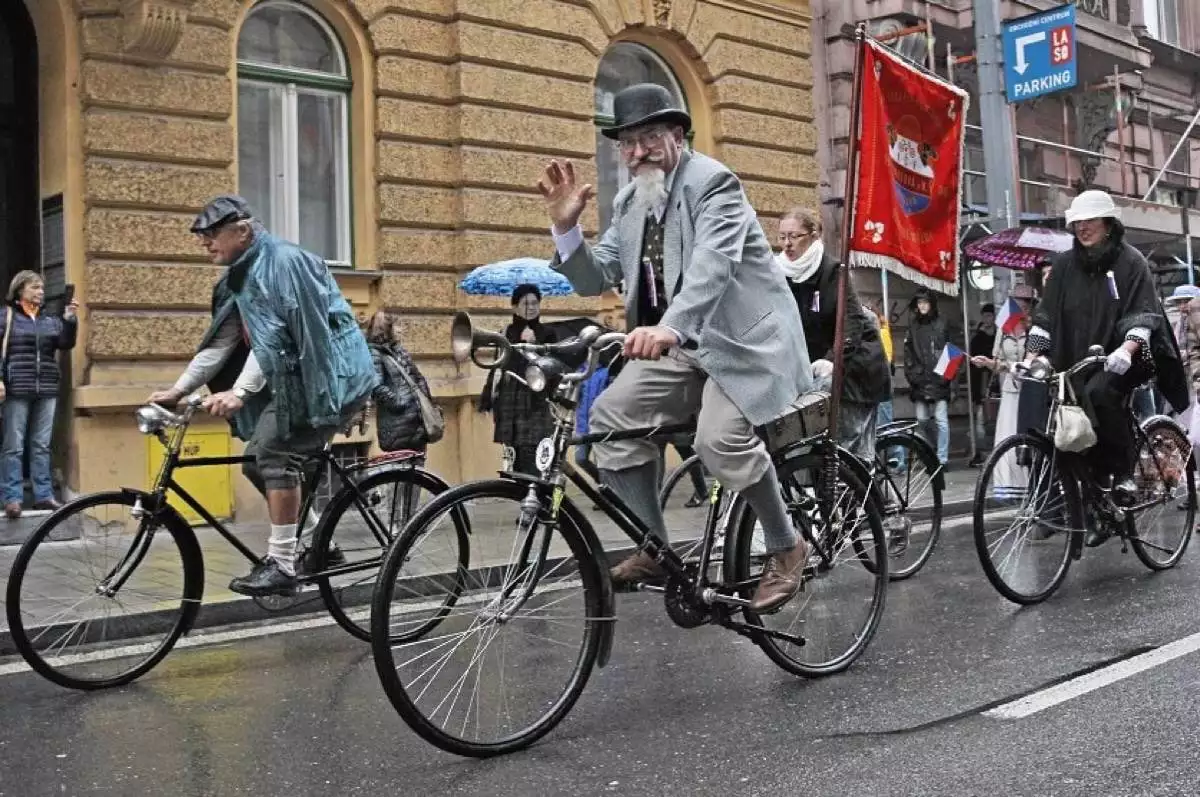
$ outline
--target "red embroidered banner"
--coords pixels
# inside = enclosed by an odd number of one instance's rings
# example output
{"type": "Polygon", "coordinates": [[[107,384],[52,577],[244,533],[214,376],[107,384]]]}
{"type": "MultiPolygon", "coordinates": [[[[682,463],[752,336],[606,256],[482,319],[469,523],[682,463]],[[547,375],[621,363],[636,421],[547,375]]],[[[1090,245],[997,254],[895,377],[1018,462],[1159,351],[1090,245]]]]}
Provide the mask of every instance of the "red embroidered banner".
{"type": "Polygon", "coordinates": [[[961,206],[962,158],[968,93],[907,63],[868,38],[862,43],[862,54],[857,177],[852,201],[846,204],[853,209],[848,264],[885,269],[926,287],[957,296],[959,255],[958,236],[961,206]]]}

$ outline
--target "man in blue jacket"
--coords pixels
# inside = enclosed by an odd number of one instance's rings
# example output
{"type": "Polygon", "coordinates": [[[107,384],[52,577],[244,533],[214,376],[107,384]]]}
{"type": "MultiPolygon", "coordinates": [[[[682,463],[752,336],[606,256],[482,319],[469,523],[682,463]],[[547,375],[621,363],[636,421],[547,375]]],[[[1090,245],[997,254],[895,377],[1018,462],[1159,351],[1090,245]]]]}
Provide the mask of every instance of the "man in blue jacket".
{"type": "Polygon", "coordinates": [[[266,496],[271,524],[267,556],[245,577],[232,579],[230,590],[247,595],[289,595],[296,590],[296,543],[304,468],[364,404],[378,382],[364,335],[322,258],[268,233],[241,197],[222,194],[209,202],[191,225],[213,263],[228,267],[213,290],[213,321],[194,358],[172,388],[150,395],[152,403],[175,403],[205,384],[212,392],[203,405],[211,414],[228,419],[236,436],[247,441],[246,454],[255,457],[242,468],[245,475],[266,496]]]}

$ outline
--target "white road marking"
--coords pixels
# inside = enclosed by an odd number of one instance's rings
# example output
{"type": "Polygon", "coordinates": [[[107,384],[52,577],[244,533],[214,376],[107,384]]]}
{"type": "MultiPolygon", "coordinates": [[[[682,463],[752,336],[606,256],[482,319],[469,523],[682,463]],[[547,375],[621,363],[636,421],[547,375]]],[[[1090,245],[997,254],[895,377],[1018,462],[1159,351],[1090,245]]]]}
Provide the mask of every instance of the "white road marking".
{"type": "Polygon", "coordinates": [[[1071,699],[1081,696],[1173,660],[1200,650],[1200,633],[1195,633],[1155,649],[1031,694],[1019,699],[983,712],[983,716],[996,719],[1022,719],[1071,699]]]}
{"type": "MultiPolygon", "coordinates": [[[[322,615],[306,619],[212,632],[198,630],[179,640],[172,650],[218,645],[244,639],[255,638],[306,630],[336,624],[332,617],[322,615]]],[[[110,660],[140,654],[146,654],[157,648],[157,643],[135,643],[117,647],[79,654],[54,658],[50,661],[56,667],[73,664],[110,660]]],[[[7,664],[0,665],[0,677],[31,671],[30,666],[21,659],[7,664]]],[[[443,602],[432,600],[406,606],[399,614],[409,614],[440,607],[443,602]]],[[[540,588],[542,593],[568,589],[582,585],[578,579],[568,579],[540,588]]],[[[459,599],[456,603],[456,608],[484,602],[495,596],[487,593],[479,593],[459,599]]],[[[359,620],[368,616],[370,612],[367,607],[349,613],[352,619],[359,620]]]]}

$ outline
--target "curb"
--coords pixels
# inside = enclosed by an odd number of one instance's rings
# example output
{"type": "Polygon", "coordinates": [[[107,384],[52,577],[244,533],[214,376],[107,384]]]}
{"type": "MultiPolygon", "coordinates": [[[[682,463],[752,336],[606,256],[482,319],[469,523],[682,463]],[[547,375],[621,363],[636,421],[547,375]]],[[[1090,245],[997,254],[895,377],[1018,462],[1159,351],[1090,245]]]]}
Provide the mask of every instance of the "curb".
{"type": "MultiPolygon", "coordinates": [[[[317,588],[314,584],[287,606],[274,610],[263,608],[252,598],[239,596],[225,600],[202,603],[191,631],[251,622],[307,616],[327,611],[317,588]]],[[[136,638],[158,619],[169,619],[177,610],[142,613],[125,618],[118,624],[117,632],[108,638],[110,642],[136,638]]],[[[943,522],[970,516],[973,510],[973,499],[943,503],[943,522]]],[[[603,552],[609,567],[636,550],[636,546],[629,544],[606,546],[603,552]]],[[[0,629],[0,657],[19,656],[9,628],[0,629]]],[[[355,587],[352,605],[361,606],[369,604],[374,583],[355,587]]],[[[495,566],[473,570],[472,575],[478,577],[495,566]]]]}

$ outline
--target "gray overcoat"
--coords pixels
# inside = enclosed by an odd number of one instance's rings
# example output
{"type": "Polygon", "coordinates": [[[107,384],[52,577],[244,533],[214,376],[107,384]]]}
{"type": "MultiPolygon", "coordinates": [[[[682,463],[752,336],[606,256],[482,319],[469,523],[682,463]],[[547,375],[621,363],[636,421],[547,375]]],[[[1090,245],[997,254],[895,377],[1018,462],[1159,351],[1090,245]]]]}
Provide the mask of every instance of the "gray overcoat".
{"type": "MultiPolygon", "coordinates": [[[[701,366],[753,425],[762,425],[786,413],[795,398],[812,388],[811,368],[798,309],[756,216],[736,176],[721,163],[702,154],[684,152],[672,178],[664,224],[664,282],[671,299],[661,324],[679,331],[701,366]]],[[[566,276],[580,295],[596,296],[624,281],[627,317],[634,318],[645,219],[634,201],[632,183],[615,196],[612,224],[596,244],[581,246],[564,262],[556,254],[551,265],[566,276]]]]}

